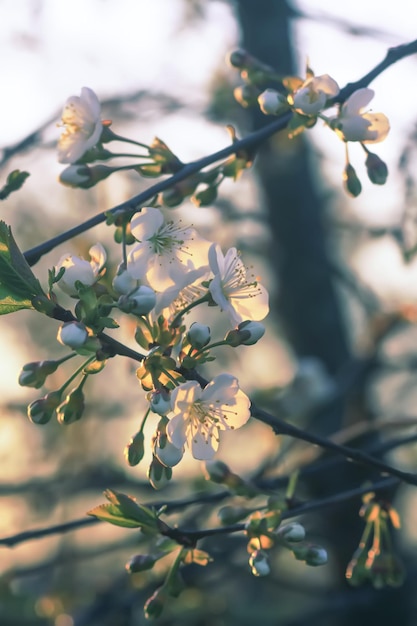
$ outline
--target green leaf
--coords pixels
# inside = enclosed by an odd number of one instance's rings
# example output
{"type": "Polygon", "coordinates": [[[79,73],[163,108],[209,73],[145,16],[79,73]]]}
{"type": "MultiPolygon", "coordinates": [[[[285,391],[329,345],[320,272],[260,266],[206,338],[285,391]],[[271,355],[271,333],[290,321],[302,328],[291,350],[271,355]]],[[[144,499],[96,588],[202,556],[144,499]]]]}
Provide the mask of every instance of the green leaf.
{"type": "Polygon", "coordinates": [[[0,284],[0,315],[3,315],[16,312],[16,311],[26,309],[30,309],[34,308],[32,305],[31,301],[23,296],[19,296],[11,294],[4,286],[0,284]]]}
{"type": "Polygon", "coordinates": [[[45,295],[39,282],[33,273],[24,256],[18,247],[14,239],[10,229],[5,222],[0,221],[0,283],[7,287],[15,293],[19,293],[28,297],[38,295],[45,295]]]}
{"type": "Polygon", "coordinates": [[[94,516],[103,521],[105,521],[117,526],[128,528],[140,528],[141,524],[137,521],[131,519],[125,518],[118,507],[114,505],[110,504],[102,504],[89,511],[88,511],[87,515],[94,516]]]}
{"type": "Polygon", "coordinates": [[[18,170],[14,170],[9,174],[7,178],[6,183],[0,191],[0,200],[6,199],[12,192],[16,191],[22,187],[27,177],[31,175],[27,172],[18,170]]]}

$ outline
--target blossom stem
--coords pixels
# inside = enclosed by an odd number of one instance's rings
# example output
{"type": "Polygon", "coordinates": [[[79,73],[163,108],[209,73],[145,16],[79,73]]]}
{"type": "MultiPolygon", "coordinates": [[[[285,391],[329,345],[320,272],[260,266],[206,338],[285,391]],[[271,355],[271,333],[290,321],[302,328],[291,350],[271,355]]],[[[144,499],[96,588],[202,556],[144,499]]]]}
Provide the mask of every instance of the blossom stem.
{"type": "Polygon", "coordinates": [[[179,383],[178,382],[169,372],[169,371],[164,368],[161,368],[161,372],[173,383],[175,387],[177,387],[179,383]]]}
{"type": "Polygon", "coordinates": [[[117,134],[112,131],[110,131],[111,135],[111,140],[114,141],[118,141],[131,144],[136,145],[145,149],[148,151],[151,150],[149,146],[143,143],[124,137],[117,134]]]}
{"type": "Polygon", "coordinates": [[[140,428],[139,427],[139,432],[143,432],[147,419],[151,411],[150,407],[148,407],[146,411],[142,420],[140,428]]]}
{"type": "Polygon", "coordinates": [[[199,356],[204,352],[212,349],[213,348],[226,345],[230,345],[227,340],[222,340],[220,341],[214,342],[205,346],[197,351],[197,352],[193,354],[193,357],[197,357],[199,356]]]}
{"type": "MultiPolygon", "coordinates": [[[[83,370],[86,366],[90,364],[96,357],[94,355],[90,357],[79,366],[61,387],[58,391],[62,394],[65,390],[72,382],[83,370]]],[[[88,375],[86,374],[85,374],[82,383],[81,381],[81,386],[83,386],[88,375]]]]}
{"type": "Polygon", "coordinates": [[[171,323],[171,327],[174,328],[178,326],[181,320],[184,315],[195,307],[205,302],[209,302],[211,297],[210,292],[207,292],[205,295],[186,306],[180,311],[177,314],[173,319],[171,323]]]}

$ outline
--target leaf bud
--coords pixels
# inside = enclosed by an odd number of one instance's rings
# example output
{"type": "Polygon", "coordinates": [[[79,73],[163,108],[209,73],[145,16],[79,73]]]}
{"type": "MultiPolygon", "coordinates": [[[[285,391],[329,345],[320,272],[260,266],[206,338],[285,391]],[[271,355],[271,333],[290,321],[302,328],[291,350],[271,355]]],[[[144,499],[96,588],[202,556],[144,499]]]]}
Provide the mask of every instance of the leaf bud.
{"type": "Polygon", "coordinates": [[[343,174],[343,183],[345,188],[349,195],[355,197],[359,196],[362,190],[362,186],[360,181],[353,166],[349,162],[345,168],[343,174]]]}
{"type": "Polygon", "coordinates": [[[152,569],[155,563],[159,559],[152,555],[145,555],[139,554],[134,556],[127,562],[125,567],[129,574],[146,571],[152,569]]]}
{"type": "Polygon", "coordinates": [[[140,430],[132,437],[130,441],[126,446],[124,452],[125,457],[129,465],[132,466],[138,465],[142,459],[144,455],[144,433],[140,430]]]}
{"type": "Polygon", "coordinates": [[[43,386],[47,377],[56,371],[61,362],[52,360],[44,360],[46,361],[33,362],[25,364],[22,369],[19,375],[18,381],[21,386],[25,386],[35,388],[37,389],[43,386]]]}
{"type": "Polygon", "coordinates": [[[57,419],[60,424],[69,424],[79,420],[82,416],[85,407],[84,396],[83,392],[80,386],[72,389],[65,399],[57,408],[57,419]]]}
{"type": "Polygon", "coordinates": [[[28,417],[33,424],[45,424],[49,422],[53,414],[61,401],[61,393],[58,391],[54,391],[37,400],[36,400],[29,405],[27,411],[28,417]]]}
{"type": "Polygon", "coordinates": [[[188,340],[193,348],[200,349],[207,345],[210,341],[211,337],[210,327],[205,325],[198,322],[194,322],[190,327],[187,336],[188,340]]]}
{"type": "Polygon", "coordinates": [[[380,185],[385,184],[388,176],[388,168],[385,162],[377,155],[368,151],[365,164],[367,171],[368,176],[370,180],[373,184],[380,185]]]}

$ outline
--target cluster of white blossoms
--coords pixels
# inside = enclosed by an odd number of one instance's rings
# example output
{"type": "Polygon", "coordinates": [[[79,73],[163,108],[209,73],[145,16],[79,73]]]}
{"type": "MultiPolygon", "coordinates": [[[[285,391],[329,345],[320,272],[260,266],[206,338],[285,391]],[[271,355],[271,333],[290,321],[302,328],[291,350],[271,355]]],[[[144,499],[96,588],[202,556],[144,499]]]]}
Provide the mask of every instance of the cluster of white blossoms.
{"type": "MultiPolygon", "coordinates": [[[[113,280],[113,307],[136,316],[139,325],[148,328],[171,328],[173,340],[158,353],[158,335],[149,340],[149,362],[165,363],[166,353],[180,355],[174,365],[179,368],[191,359],[193,365],[198,365],[211,347],[210,327],[195,321],[187,331],[183,316],[191,309],[204,304],[218,307],[229,319],[231,329],[224,340],[214,343],[233,346],[254,344],[264,335],[264,326],[259,322],[265,318],[269,310],[267,291],[245,266],[236,249],[231,247],[224,255],[219,245],[206,240],[191,226],[184,226],[181,222],[167,221],[159,208],[145,207],[131,219],[130,230],[135,240],[113,280]],[[181,334],[179,342],[177,337],[179,326],[181,334]]],[[[250,417],[250,402],[233,375],[223,373],[216,376],[203,388],[197,381],[176,377],[173,371],[166,380],[164,366],[155,376],[155,368],[146,370],[146,358],[144,387],[148,392],[150,410],[159,415],[162,420],[154,439],[153,454],[163,466],[170,467],[180,462],[186,445],[197,460],[211,460],[219,447],[219,431],[236,429],[244,425],[250,417]]],[[[96,284],[104,274],[106,255],[102,246],[98,244],[89,249],[90,261],[71,255],[64,255],[55,267],[56,284],[67,294],[73,297],[80,296],[80,289],[90,288],[94,290],[96,284]]],[[[70,322],[61,327],[58,336],[60,342],[74,349],[82,349],[83,336],[91,342],[91,328],[84,332],[81,323],[70,322]]]]}
{"type": "Polygon", "coordinates": [[[321,113],[326,109],[333,106],[333,100],[338,96],[340,89],[336,81],[328,74],[317,76],[310,75],[305,81],[292,78],[287,80],[291,90],[286,98],[276,90],[268,89],[259,96],[258,101],[262,111],[266,114],[276,115],[282,113],[284,101],[296,112],[304,116],[315,117],[321,117],[338,135],[344,142],[378,143],[386,138],[390,128],[388,118],[382,113],[373,113],[366,109],[374,94],[374,90],[367,88],[361,88],[352,93],[340,107],[337,115],[326,118],[321,113]]]}

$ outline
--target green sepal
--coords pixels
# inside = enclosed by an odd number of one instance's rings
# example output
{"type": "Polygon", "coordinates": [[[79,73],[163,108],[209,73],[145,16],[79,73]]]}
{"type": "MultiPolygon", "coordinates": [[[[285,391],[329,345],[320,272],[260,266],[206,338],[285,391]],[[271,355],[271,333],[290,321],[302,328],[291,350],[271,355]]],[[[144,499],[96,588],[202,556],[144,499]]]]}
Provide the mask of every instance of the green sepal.
{"type": "Polygon", "coordinates": [[[296,112],[294,112],[289,123],[287,127],[288,133],[288,137],[291,139],[296,137],[302,133],[306,128],[310,128],[316,124],[316,118],[306,116],[296,112]]]}

